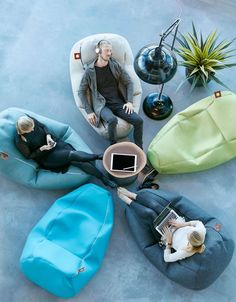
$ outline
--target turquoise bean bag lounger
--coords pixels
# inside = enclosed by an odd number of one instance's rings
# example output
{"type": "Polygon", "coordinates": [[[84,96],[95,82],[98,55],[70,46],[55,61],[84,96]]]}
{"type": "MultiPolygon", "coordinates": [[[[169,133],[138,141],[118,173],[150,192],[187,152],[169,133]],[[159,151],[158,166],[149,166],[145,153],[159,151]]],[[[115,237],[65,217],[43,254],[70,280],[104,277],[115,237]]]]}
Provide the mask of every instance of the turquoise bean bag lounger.
{"type": "Polygon", "coordinates": [[[27,110],[16,108],[8,108],[0,113],[0,153],[3,152],[8,154],[8,159],[4,160],[0,157],[0,174],[18,183],[31,187],[42,189],[55,189],[74,188],[85,183],[90,179],[90,175],[78,168],[71,165],[66,173],[57,173],[39,168],[37,163],[33,160],[26,159],[17,149],[14,143],[14,134],[16,130],[15,126],[18,118],[23,115],[27,114],[45,124],[50,131],[59,138],[72,145],[75,149],[91,153],[92,152],[79,136],[70,126],[36,114],[27,110]]]}
{"type": "Polygon", "coordinates": [[[55,295],[64,298],[74,297],[88,282],[98,270],[104,257],[112,231],[113,221],[113,204],[111,195],[108,191],[94,184],[87,184],[58,199],[33,229],[29,235],[20,260],[20,266],[23,273],[33,282],[55,295]]]}
{"type": "Polygon", "coordinates": [[[148,149],[148,159],[153,167],[159,172],[169,174],[193,172],[204,170],[214,167],[231,159],[236,156],[236,132],[234,124],[236,120],[236,95],[229,91],[223,91],[219,97],[213,95],[199,101],[189,107],[185,110],[175,115],[158,133],[151,143],[148,149]]]}

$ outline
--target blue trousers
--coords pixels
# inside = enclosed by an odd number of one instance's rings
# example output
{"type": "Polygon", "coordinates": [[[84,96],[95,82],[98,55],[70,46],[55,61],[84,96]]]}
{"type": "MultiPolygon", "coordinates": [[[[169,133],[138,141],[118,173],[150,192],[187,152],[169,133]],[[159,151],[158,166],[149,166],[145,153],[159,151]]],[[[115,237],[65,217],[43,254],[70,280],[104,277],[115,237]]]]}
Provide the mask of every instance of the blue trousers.
{"type": "Polygon", "coordinates": [[[108,123],[108,132],[110,143],[113,144],[117,142],[116,126],[118,121],[117,117],[119,117],[131,124],[132,124],[134,128],[134,132],[133,134],[134,138],[134,141],[141,149],[143,145],[143,139],[142,141],[143,133],[143,121],[141,117],[136,113],[134,112],[131,114],[126,113],[124,108],[123,110],[123,107],[124,103],[120,103],[122,104],[116,104],[112,107],[107,108],[109,107],[106,106],[102,109],[101,114],[101,119],[108,123]]]}
{"type": "Polygon", "coordinates": [[[156,211],[155,200],[154,202],[151,198],[149,199],[147,198],[150,192],[146,191],[141,191],[137,193],[137,195],[136,200],[131,203],[130,206],[134,211],[137,216],[143,224],[149,227],[154,236],[157,240],[159,242],[161,236],[160,235],[155,229],[153,223],[154,220],[160,213],[156,211]]]}

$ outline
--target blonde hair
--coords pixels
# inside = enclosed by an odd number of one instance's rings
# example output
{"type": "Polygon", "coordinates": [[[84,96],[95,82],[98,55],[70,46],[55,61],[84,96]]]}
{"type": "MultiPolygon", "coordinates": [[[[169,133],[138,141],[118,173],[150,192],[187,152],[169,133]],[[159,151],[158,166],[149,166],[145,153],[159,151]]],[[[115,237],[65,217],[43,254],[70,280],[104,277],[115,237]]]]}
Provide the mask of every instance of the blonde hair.
{"type": "Polygon", "coordinates": [[[195,231],[194,231],[189,234],[189,244],[190,242],[191,246],[187,248],[188,251],[196,253],[202,253],[205,249],[204,240],[204,238],[199,232],[195,231]]]}
{"type": "Polygon", "coordinates": [[[28,116],[26,115],[20,117],[19,118],[16,123],[16,128],[17,132],[21,137],[22,140],[26,142],[28,142],[27,141],[24,135],[22,134],[26,133],[34,127],[34,120],[28,116]]]}

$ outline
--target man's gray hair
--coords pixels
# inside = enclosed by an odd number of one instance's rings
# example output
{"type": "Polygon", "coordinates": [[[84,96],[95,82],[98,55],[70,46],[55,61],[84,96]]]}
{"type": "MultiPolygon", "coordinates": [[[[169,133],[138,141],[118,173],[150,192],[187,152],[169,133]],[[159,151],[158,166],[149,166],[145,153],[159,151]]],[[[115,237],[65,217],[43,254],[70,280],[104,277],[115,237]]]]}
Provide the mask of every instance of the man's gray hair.
{"type": "Polygon", "coordinates": [[[100,48],[104,45],[111,45],[112,47],[112,43],[110,41],[103,39],[104,40],[100,40],[97,45],[98,48],[100,48]]]}

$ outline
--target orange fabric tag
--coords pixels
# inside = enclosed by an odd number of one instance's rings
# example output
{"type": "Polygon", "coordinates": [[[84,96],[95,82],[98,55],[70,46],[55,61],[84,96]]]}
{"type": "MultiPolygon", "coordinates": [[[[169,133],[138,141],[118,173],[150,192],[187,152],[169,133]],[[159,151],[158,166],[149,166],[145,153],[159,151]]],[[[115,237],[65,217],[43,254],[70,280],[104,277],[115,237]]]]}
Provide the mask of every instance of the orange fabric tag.
{"type": "Polygon", "coordinates": [[[0,155],[1,159],[6,160],[9,158],[8,154],[5,152],[0,152],[0,155]]]}
{"type": "Polygon", "coordinates": [[[77,60],[81,58],[81,54],[79,53],[74,53],[74,59],[77,60]]]}
{"type": "Polygon", "coordinates": [[[80,267],[82,268],[78,269],[78,273],[84,272],[85,271],[85,267],[80,267]]]}
{"type": "Polygon", "coordinates": [[[214,229],[218,232],[221,230],[222,226],[221,224],[217,223],[216,225],[215,223],[214,229]]]}
{"type": "Polygon", "coordinates": [[[216,91],[214,92],[215,98],[217,98],[221,97],[221,91],[216,91]]]}

